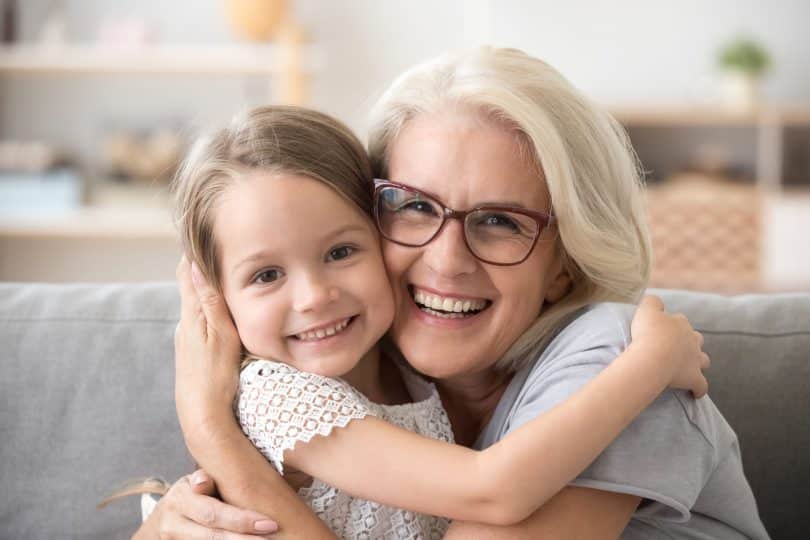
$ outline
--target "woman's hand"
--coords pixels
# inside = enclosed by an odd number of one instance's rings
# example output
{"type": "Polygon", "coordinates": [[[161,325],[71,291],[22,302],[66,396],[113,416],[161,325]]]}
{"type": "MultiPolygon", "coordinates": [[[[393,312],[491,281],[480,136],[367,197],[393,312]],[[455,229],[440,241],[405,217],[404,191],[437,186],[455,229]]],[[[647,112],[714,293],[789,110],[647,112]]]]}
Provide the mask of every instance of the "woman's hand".
{"type": "Polygon", "coordinates": [[[693,329],[686,317],[682,314],[665,314],[663,302],[657,296],[645,296],[639,305],[631,325],[633,346],[637,348],[643,347],[653,356],[661,361],[663,366],[670,374],[669,387],[690,390],[697,399],[703,396],[708,392],[708,383],[702,371],[710,366],[710,358],[702,351],[703,335],[693,329]]]}
{"type": "Polygon", "coordinates": [[[217,291],[205,281],[198,269],[183,256],[177,268],[177,275],[181,299],[181,317],[175,333],[175,365],[176,369],[175,396],[178,417],[189,450],[194,454],[195,445],[205,445],[211,436],[215,436],[223,422],[235,422],[232,406],[238,388],[241,353],[241,343],[224,301],[217,291]]]}
{"type": "Polygon", "coordinates": [[[160,500],[152,513],[133,537],[133,540],[159,539],[164,540],[207,540],[214,538],[225,540],[257,540],[261,538],[272,538],[271,534],[278,530],[278,524],[258,512],[240,509],[222,502],[212,496],[215,491],[214,483],[203,470],[198,470],[193,474],[180,478],[160,500]]]}

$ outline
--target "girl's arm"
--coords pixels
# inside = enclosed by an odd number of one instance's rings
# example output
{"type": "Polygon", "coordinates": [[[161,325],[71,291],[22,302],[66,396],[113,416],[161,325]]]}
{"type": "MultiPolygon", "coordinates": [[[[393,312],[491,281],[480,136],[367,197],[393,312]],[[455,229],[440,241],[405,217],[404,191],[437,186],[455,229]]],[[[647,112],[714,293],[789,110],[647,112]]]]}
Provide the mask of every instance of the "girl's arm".
{"type": "MultiPolygon", "coordinates": [[[[524,426],[484,452],[478,452],[422,437],[373,418],[351,422],[346,428],[336,430],[328,437],[318,437],[287,452],[284,460],[294,467],[357,496],[416,511],[470,521],[498,524],[514,523],[526,517],[582,471],[670,382],[688,381],[687,387],[705,393],[705,381],[696,365],[707,359],[700,351],[700,341],[684,318],[664,314],[660,301],[645,299],[633,323],[633,344],[574,397],[524,426]]],[[[206,375],[196,377],[188,370],[195,366],[180,360],[186,355],[178,354],[178,383],[186,381],[199,401],[183,399],[178,387],[178,412],[191,454],[216,478],[224,493],[251,494],[253,508],[260,509],[259,498],[273,495],[251,491],[258,471],[274,471],[243,436],[230,407],[238,382],[238,352],[221,350],[219,354],[208,354],[206,364],[198,370],[206,375]]],[[[199,278],[195,282],[203,310],[188,317],[203,319],[208,330],[202,342],[218,340],[216,328],[233,328],[222,305],[216,310],[216,294],[199,278]]],[[[272,510],[268,515],[280,519],[272,510]]]]}
{"type": "Polygon", "coordinates": [[[496,444],[480,452],[421,436],[374,418],[353,421],[346,428],[335,430],[327,437],[318,437],[285,453],[285,461],[296,468],[359,497],[410,510],[462,520],[499,525],[513,524],[525,519],[579,474],[671,383],[696,390],[696,395],[705,393],[705,383],[699,367],[709,361],[700,349],[701,339],[682,316],[664,315],[662,303],[657,299],[645,299],[633,324],[635,339],[629,347],[595,378],[569,399],[509,434],[496,444]]]}

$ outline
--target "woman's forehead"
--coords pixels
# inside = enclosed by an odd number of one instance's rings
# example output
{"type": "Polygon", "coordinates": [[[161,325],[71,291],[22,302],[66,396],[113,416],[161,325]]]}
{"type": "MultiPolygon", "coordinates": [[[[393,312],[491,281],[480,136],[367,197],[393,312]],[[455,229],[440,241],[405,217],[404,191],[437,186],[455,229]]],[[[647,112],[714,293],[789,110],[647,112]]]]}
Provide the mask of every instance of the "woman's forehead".
{"type": "Polygon", "coordinates": [[[548,197],[544,178],[515,129],[502,122],[482,120],[479,115],[468,118],[463,115],[441,113],[415,116],[404,127],[390,148],[389,179],[433,193],[447,204],[461,208],[486,203],[515,203],[538,210],[547,209],[548,197]]]}

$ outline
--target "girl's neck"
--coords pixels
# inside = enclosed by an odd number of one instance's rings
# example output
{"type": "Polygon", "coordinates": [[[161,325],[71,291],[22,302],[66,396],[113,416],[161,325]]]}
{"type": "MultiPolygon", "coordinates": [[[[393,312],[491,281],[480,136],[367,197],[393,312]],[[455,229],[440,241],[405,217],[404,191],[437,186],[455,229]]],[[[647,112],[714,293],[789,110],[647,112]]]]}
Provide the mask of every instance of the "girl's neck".
{"type": "Polygon", "coordinates": [[[456,443],[465,446],[471,446],[485,427],[491,418],[512,377],[512,374],[502,374],[491,369],[486,371],[443,380],[436,381],[438,390],[454,431],[456,443]]]}
{"type": "Polygon", "coordinates": [[[372,402],[391,405],[405,403],[411,401],[400,372],[393,362],[381,353],[379,345],[375,345],[361,358],[353,369],[341,377],[348,383],[363,394],[372,402]]]}

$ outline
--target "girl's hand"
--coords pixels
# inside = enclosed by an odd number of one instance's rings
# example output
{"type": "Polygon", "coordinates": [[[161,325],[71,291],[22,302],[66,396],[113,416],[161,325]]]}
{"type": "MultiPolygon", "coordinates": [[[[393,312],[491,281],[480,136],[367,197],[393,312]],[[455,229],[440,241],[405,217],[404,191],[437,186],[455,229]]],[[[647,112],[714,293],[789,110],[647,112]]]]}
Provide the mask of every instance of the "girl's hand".
{"type": "Polygon", "coordinates": [[[702,371],[710,366],[710,358],[702,351],[703,335],[693,329],[686,317],[682,314],[665,314],[663,303],[659,297],[647,295],[643,298],[635,314],[631,327],[633,346],[646,348],[649,354],[660,360],[664,369],[670,374],[669,387],[690,390],[696,399],[704,396],[708,390],[708,383],[702,371]]]}
{"type": "Polygon", "coordinates": [[[277,523],[256,512],[240,509],[222,502],[213,497],[215,490],[213,481],[201,469],[192,474],[179,479],[161,499],[150,516],[133,537],[133,540],[147,540],[151,539],[172,540],[208,540],[214,538],[225,540],[257,540],[261,538],[272,538],[271,534],[278,530],[277,523]]]}
{"type": "Polygon", "coordinates": [[[189,449],[193,456],[195,444],[206,444],[209,437],[216,435],[218,427],[225,421],[235,421],[232,406],[238,388],[241,353],[241,343],[224,301],[217,291],[206,282],[197,268],[188,261],[184,255],[176,269],[181,299],[181,317],[175,333],[175,398],[178,418],[189,449]]]}

